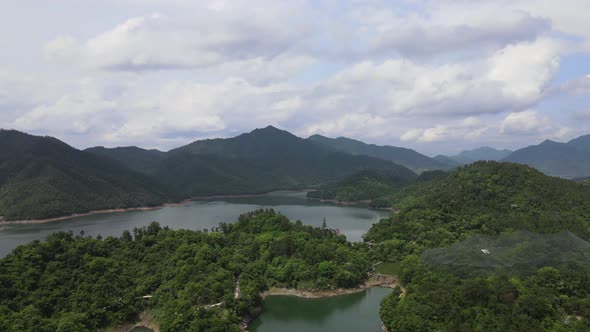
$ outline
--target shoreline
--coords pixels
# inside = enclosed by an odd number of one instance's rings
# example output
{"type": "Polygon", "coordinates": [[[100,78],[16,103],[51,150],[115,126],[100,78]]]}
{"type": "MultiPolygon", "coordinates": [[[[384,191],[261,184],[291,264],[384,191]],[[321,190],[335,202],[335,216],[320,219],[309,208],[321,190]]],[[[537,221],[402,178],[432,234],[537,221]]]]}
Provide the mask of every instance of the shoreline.
{"type": "MultiPolygon", "coordinates": [[[[261,293],[261,296],[263,300],[271,296],[291,296],[308,299],[315,299],[333,297],[337,296],[353,294],[365,291],[371,288],[377,287],[390,288],[392,289],[399,286],[401,289],[401,284],[397,276],[387,275],[373,273],[369,275],[369,279],[363,284],[353,288],[340,288],[332,290],[311,290],[287,288],[273,288],[261,293]]],[[[248,327],[262,312],[262,307],[259,306],[256,317],[244,317],[240,325],[241,331],[248,332],[248,327]]]]}
{"type": "Polygon", "coordinates": [[[270,296],[292,296],[309,299],[313,299],[331,297],[358,293],[374,287],[394,288],[401,285],[398,278],[395,276],[376,274],[372,274],[364,284],[354,288],[340,288],[332,290],[311,290],[287,288],[273,288],[262,293],[261,296],[264,299],[270,296]]]}
{"type": "Polygon", "coordinates": [[[314,190],[312,189],[304,189],[300,190],[275,190],[263,193],[253,194],[239,194],[223,195],[201,196],[197,196],[186,199],[177,203],[167,203],[155,206],[149,206],[125,208],[118,208],[99,210],[94,210],[82,213],[76,213],[68,215],[56,217],[36,219],[20,220],[0,220],[0,226],[9,225],[34,224],[40,224],[71,219],[79,217],[83,217],[100,214],[118,213],[136,211],[147,211],[158,210],[167,207],[180,207],[188,205],[191,201],[200,201],[229,198],[244,198],[261,197],[273,192],[279,191],[296,192],[309,192],[314,190]]]}
{"type": "Polygon", "coordinates": [[[323,199],[319,198],[307,197],[307,199],[312,200],[318,201],[322,203],[328,203],[345,206],[356,206],[367,207],[368,209],[384,211],[389,211],[393,213],[397,211],[395,208],[391,207],[372,207],[368,205],[373,201],[371,200],[349,201],[342,201],[334,199],[323,199]]]}
{"type": "Polygon", "coordinates": [[[40,219],[20,220],[11,220],[13,221],[6,220],[0,221],[0,225],[34,224],[40,224],[58,221],[66,220],[78,217],[82,217],[100,214],[118,213],[134,211],[147,211],[158,210],[167,207],[178,207],[185,206],[192,201],[192,199],[188,199],[177,203],[168,203],[156,206],[148,207],[116,208],[113,209],[95,210],[83,213],[76,213],[69,215],[64,216],[40,219]]]}

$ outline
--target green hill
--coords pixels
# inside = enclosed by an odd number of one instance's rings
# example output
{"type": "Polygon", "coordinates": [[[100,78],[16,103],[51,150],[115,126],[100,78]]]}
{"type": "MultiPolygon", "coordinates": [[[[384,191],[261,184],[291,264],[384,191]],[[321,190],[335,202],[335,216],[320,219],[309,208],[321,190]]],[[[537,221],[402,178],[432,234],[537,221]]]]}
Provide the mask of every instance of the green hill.
{"type": "Polygon", "coordinates": [[[510,163],[490,162],[477,162],[452,172],[445,178],[424,182],[418,182],[393,195],[391,200],[394,207],[402,211],[397,216],[388,222],[377,224],[368,234],[368,239],[380,240],[389,239],[395,234],[404,237],[404,241],[412,241],[409,252],[419,252],[424,249],[447,245],[461,239],[473,232],[493,234],[511,230],[527,230],[539,232],[554,232],[568,230],[585,239],[590,238],[590,187],[567,180],[548,176],[528,166],[510,163]]]}
{"type": "Polygon", "coordinates": [[[151,179],[128,169],[116,162],[77,150],[54,138],[34,136],[15,131],[0,130],[0,216],[6,220],[32,219],[53,217],[104,209],[159,205],[167,200],[167,191],[151,179]]]}
{"type": "Polygon", "coordinates": [[[526,164],[539,170],[549,175],[557,176],[567,178],[571,178],[586,177],[590,176],[590,135],[585,135],[572,140],[566,143],[561,143],[549,140],[547,140],[538,145],[530,146],[516,151],[509,155],[504,161],[526,164]]]}
{"type": "Polygon", "coordinates": [[[318,191],[310,192],[307,197],[319,199],[327,199],[352,202],[368,200],[374,200],[392,194],[404,186],[410,183],[415,179],[411,178],[401,178],[398,174],[394,172],[371,170],[364,170],[356,173],[338,182],[321,186],[318,191]]]}
{"type": "Polygon", "coordinates": [[[334,150],[354,155],[363,155],[391,161],[395,163],[411,169],[416,172],[420,172],[428,170],[445,169],[449,169],[454,166],[445,162],[442,162],[421,154],[411,149],[391,146],[380,146],[372,144],[368,144],[355,140],[349,138],[341,137],[333,139],[319,135],[312,135],[308,140],[329,148],[334,150]]]}
{"type": "Polygon", "coordinates": [[[590,187],[567,180],[548,176],[526,165],[494,162],[477,162],[451,172],[445,177],[415,183],[392,195],[392,203],[400,212],[374,225],[364,238],[374,243],[371,254],[376,261],[401,262],[399,276],[405,287],[403,296],[397,291],[382,301],[380,313],[383,323],[392,331],[585,331],[590,328],[590,267],[588,263],[588,240],[590,236],[590,187]],[[533,234],[520,231],[528,231],[542,234],[533,234]]]}

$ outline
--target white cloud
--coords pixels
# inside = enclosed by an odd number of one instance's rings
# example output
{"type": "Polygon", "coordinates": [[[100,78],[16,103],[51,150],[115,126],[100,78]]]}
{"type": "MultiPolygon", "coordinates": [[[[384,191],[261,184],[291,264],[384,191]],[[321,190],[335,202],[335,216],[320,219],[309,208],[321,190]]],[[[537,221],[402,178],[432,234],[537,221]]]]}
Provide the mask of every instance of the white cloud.
{"type": "Polygon", "coordinates": [[[536,137],[545,136],[545,138],[562,138],[568,135],[571,131],[568,127],[561,126],[553,121],[548,117],[541,114],[537,111],[533,110],[526,110],[526,111],[511,113],[506,116],[502,122],[500,133],[509,135],[538,136],[536,137]]]}
{"type": "Polygon", "coordinates": [[[271,59],[288,51],[305,38],[309,31],[307,27],[289,18],[284,11],[289,7],[265,11],[257,6],[240,8],[244,11],[240,13],[235,10],[212,10],[202,7],[202,13],[187,19],[170,18],[160,14],[131,18],[113,28],[85,41],[79,41],[71,36],[61,36],[47,43],[44,51],[47,58],[55,61],[76,62],[85,68],[124,71],[138,71],[176,69],[204,67],[232,62],[264,58],[271,59]]]}
{"type": "Polygon", "coordinates": [[[408,130],[400,137],[401,141],[409,142],[408,141],[424,142],[428,143],[446,140],[454,140],[458,139],[463,140],[473,140],[477,139],[486,133],[489,129],[482,121],[474,117],[468,117],[459,122],[444,125],[440,124],[429,128],[416,128],[408,130]]]}

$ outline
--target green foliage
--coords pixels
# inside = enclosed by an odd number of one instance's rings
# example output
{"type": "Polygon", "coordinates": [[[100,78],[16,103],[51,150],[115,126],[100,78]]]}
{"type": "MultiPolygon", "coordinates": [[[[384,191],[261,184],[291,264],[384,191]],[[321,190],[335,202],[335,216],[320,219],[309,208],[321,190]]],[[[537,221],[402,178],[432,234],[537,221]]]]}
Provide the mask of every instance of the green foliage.
{"type": "Polygon", "coordinates": [[[310,192],[307,197],[322,199],[328,199],[340,201],[356,202],[361,201],[374,200],[392,194],[397,191],[403,186],[411,182],[413,178],[401,177],[398,173],[394,172],[371,170],[364,170],[356,173],[339,182],[321,186],[318,191],[310,192]]]}
{"type": "Polygon", "coordinates": [[[364,239],[379,242],[393,240],[398,241],[399,250],[396,259],[412,253],[420,253],[429,248],[444,247],[466,238],[470,233],[497,234],[507,231],[520,230],[528,230],[543,233],[550,233],[568,230],[585,240],[590,238],[590,187],[559,178],[549,177],[527,166],[509,163],[487,162],[479,162],[460,168],[442,179],[426,182],[418,182],[391,196],[392,205],[401,212],[373,226],[364,239]]]}
{"type": "Polygon", "coordinates": [[[261,303],[260,293],[270,287],[319,288],[354,287],[364,282],[371,267],[364,246],[351,244],[333,230],[292,223],[285,217],[270,210],[261,210],[240,216],[237,222],[230,224],[223,223],[211,232],[171,230],[152,223],[147,227],[133,230],[133,238],[128,231],[120,238],[109,237],[105,239],[75,236],[71,233],[55,233],[42,242],[36,241],[17,248],[0,262],[0,326],[3,331],[75,331],[94,330],[133,321],[143,311],[151,311],[163,331],[238,331],[241,319],[252,314],[261,303]],[[234,299],[234,290],[239,279],[241,297],[234,299]],[[221,305],[209,308],[204,306],[220,302],[221,305]],[[144,299],[145,294],[154,296],[144,299]]]}
{"type": "Polygon", "coordinates": [[[539,234],[522,231],[510,233],[505,233],[498,236],[493,236],[478,234],[472,234],[466,240],[456,243],[449,247],[429,249],[424,252],[420,258],[433,269],[463,277],[487,276],[496,274],[516,276],[523,276],[532,274],[538,269],[545,266],[552,266],[564,270],[574,268],[573,265],[590,270],[590,243],[581,239],[570,232],[566,231],[552,234],[539,234]]]}
{"type": "Polygon", "coordinates": [[[393,194],[390,200],[399,213],[374,225],[364,239],[375,242],[371,254],[374,259],[401,262],[399,275],[407,290],[400,298],[393,294],[382,303],[381,318],[392,331],[585,331],[590,328],[588,243],[586,239],[590,238],[590,187],[564,179],[549,177],[527,166],[508,163],[478,162],[452,172],[447,176],[424,182],[419,181],[393,194]],[[515,231],[519,230],[546,233],[570,231],[552,235],[537,235],[515,231]],[[493,254],[483,254],[480,249],[487,249],[493,254]],[[418,256],[426,251],[424,261],[418,256]]]}
{"type": "Polygon", "coordinates": [[[0,217],[9,220],[30,219],[54,217],[103,209],[157,205],[165,202],[168,193],[159,185],[149,178],[129,170],[115,162],[97,157],[91,154],[79,151],[53,138],[32,136],[14,131],[0,130],[0,217]]]}

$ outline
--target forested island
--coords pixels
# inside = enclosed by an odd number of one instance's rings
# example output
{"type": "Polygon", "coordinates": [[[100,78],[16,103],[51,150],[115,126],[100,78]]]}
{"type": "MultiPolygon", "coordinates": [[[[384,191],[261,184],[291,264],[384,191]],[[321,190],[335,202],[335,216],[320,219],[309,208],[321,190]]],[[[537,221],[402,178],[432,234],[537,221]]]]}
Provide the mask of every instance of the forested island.
{"type": "Polygon", "coordinates": [[[260,311],[262,292],[274,287],[311,290],[332,290],[340,288],[355,288],[365,282],[372,267],[365,244],[347,242],[345,237],[326,227],[316,228],[302,225],[300,221],[293,222],[271,210],[261,210],[243,215],[234,223],[221,223],[218,228],[206,231],[172,230],[153,223],[147,227],[123,233],[120,237],[94,238],[62,232],[53,234],[44,242],[36,241],[19,247],[0,261],[0,331],[94,331],[136,321],[141,313],[148,313],[160,331],[237,331],[260,311]]]}

